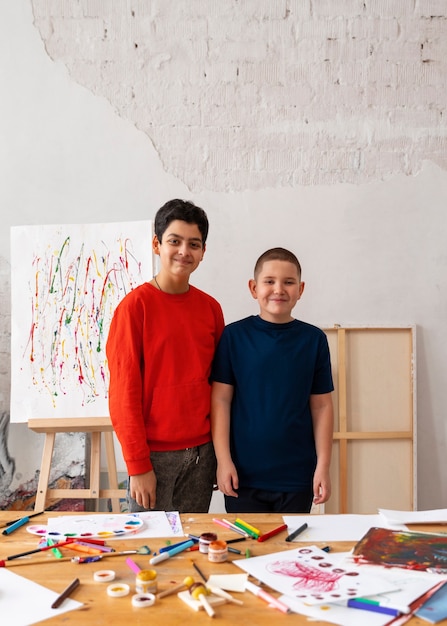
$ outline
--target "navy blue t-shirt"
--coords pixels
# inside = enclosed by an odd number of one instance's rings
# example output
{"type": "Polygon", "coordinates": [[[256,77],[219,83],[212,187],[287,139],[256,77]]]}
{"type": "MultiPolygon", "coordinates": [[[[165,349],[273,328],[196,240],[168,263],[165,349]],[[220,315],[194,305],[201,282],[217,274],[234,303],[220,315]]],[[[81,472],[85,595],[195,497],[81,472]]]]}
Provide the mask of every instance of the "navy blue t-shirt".
{"type": "Polygon", "coordinates": [[[269,323],[258,316],[251,316],[226,326],[217,349],[211,375],[211,380],[232,385],[234,389],[231,411],[230,442],[232,458],[237,470],[241,487],[288,492],[298,491],[311,486],[316,464],[316,454],[309,400],[310,395],[333,392],[333,384],[329,350],[326,336],[322,330],[310,324],[297,320],[282,324],[269,323]]]}

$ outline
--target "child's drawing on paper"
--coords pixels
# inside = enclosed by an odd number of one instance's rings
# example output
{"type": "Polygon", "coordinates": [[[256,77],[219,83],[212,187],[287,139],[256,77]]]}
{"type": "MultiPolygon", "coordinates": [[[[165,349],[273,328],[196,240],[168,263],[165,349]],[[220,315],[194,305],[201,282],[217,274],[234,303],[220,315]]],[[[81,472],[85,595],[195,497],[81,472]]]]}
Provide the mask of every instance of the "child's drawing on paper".
{"type": "Polygon", "coordinates": [[[152,276],[152,257],[147,242],[151,229],[151,222],[132,222],[126,223],[13,227],[12,232],[12,384],[11,421],[26,421],[30,418],[101,416],[108,415],[107,404],[108,374],[104,350],[110,321],[117,304],[129,291],[152,276]]]}
{"type": "MultiPolygon", "coordinates": [[[[347,576],[357,577],[359,572],[348,571],[338,567],[333,567],[326,559],[315,555],[311,558],[321,561],[314,566],[306,564],[297,559],[290,560],[276,561],[267,566],[268,571],[285,576],[296,579],[293,587],[297,592],[302,591],[313,594],[316,598],[323,593],[330,593],[334,596],[339,588],[342,577],[347,576]]],[[[353,596],[358,592],[353,585],[352,589],[347,589],[348,593],[353,596]]],[[[301,593],[296,593],[297,597],[300,597],[301,593]]]]}
{"type": "Polygon", "coordinates": [[[279,592],[310,604],[319,604],[325,602],[339,602],[353,597],[391,591],[395,589],[394,585],[375,576],[364,572],[355,566],[341,567],[337,561],[315,546],[308,547],[241,560],[233,561],[240,567],[275,590],[279,592]]]}

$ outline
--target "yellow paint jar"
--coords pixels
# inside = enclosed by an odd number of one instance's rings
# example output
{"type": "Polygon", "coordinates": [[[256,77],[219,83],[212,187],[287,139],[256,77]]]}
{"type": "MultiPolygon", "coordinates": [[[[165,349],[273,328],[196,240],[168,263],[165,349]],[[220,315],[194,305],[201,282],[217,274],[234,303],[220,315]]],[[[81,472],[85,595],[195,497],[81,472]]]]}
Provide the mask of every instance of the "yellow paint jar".
{"type": "Polygon", "coordinates": [[[139,571],[136,576],[136,590],[138,594],[156,593],[158,584],[157,581],[157,572],[152,569],[144,569],[139,571]]]}

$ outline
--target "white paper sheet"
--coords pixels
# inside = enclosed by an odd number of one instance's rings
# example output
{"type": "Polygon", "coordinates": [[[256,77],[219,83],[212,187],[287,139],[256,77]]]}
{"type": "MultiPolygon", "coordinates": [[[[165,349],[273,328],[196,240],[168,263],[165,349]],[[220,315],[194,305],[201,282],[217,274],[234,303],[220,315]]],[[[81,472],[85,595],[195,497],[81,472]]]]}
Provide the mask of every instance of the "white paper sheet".
{"type": "Polygon", "coordinates": [[[348,563],[344,567],[339,561],[339,557],[329,555],[315,546],[304,546],[292,550],[288,550],[245,559],[234,560],[233,563],[276,591],[296,598],[310,605],[346,600],[350,598],[393,591],[396,589],[395,584],[381,576],[382,569],[377,569],[373,575],[370,571],[348,563]]]}
{"type": "Polygon", "coordinates": [[[357,515],[353,514],[333,515],[324,515],[292,516],[283,516],[284,523],[288,526],[289,534],[306,522],[309,527],[297,537],[293,542],[313,542],[322,541],[328,543],[332,541],[357,541],[361,539],[371,527],[381,527],[399,530],[408,530],[403,524],[389,524],[379,515],[357,515]]]}
{"type": "MultiPolygon", "coordinates": [[[[417,572],[395,568],[384,568],[380,566],[372,566],[366,565],[361,567],[366,571],[378,574],[396,586],[396,591],[378,595],[368,596],[372,599],[379,601],[382,605],[392,607],[407,606],[418,597],[427,591],[445,577],[424,572],[417,572]]],[[[382,626],[390,621],[390,616],[346,607],[346,603],[330,603],[311,606],[289,596],[282,596],[281,600],[296,612],[318,620],[324,620],[342,626],[382,626]]],[[[344,562],[342,558],[340,564],[344,562]]]]}
{"type": "Polygon", "coordinates": [[[66,612],[79,608],[82,604],[70,598],[66,599],[58,609],[52,609],[51,604],[55,601],[59,594],[23,577],[16,574],[6,568],[0,568],[0,612],[2,616],[2,623],[12,626],[30,626],[50,617],[59,616],[66,612]]]}
{"type": "Polygon", "coordinates": [[[433,523],[443,524],[447,524],[447,509],[440,509],[420,511],[405,511],[382,509],[378,509],[380,517],[389,524],[433,523]]]}

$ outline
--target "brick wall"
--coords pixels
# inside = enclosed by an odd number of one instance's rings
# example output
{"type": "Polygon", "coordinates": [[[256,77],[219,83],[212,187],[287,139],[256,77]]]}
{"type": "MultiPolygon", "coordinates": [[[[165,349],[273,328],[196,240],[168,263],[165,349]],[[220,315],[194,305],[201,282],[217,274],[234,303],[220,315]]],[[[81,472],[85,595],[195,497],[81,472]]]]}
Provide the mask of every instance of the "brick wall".
{"type": "Polygon", "coordinates": [[[99,96],[106,98],[121,116],[133,122],[153,143],[167,172],[181,179],[192,191],[235,191],[323,184],[356,183],[387,179],[398,174],[416,175],[426,159],[447,169],[447,2],[443,0],[175,0],[31,0],[35,22],[50,58],[65,64],[72,78],[99,96]]]}

